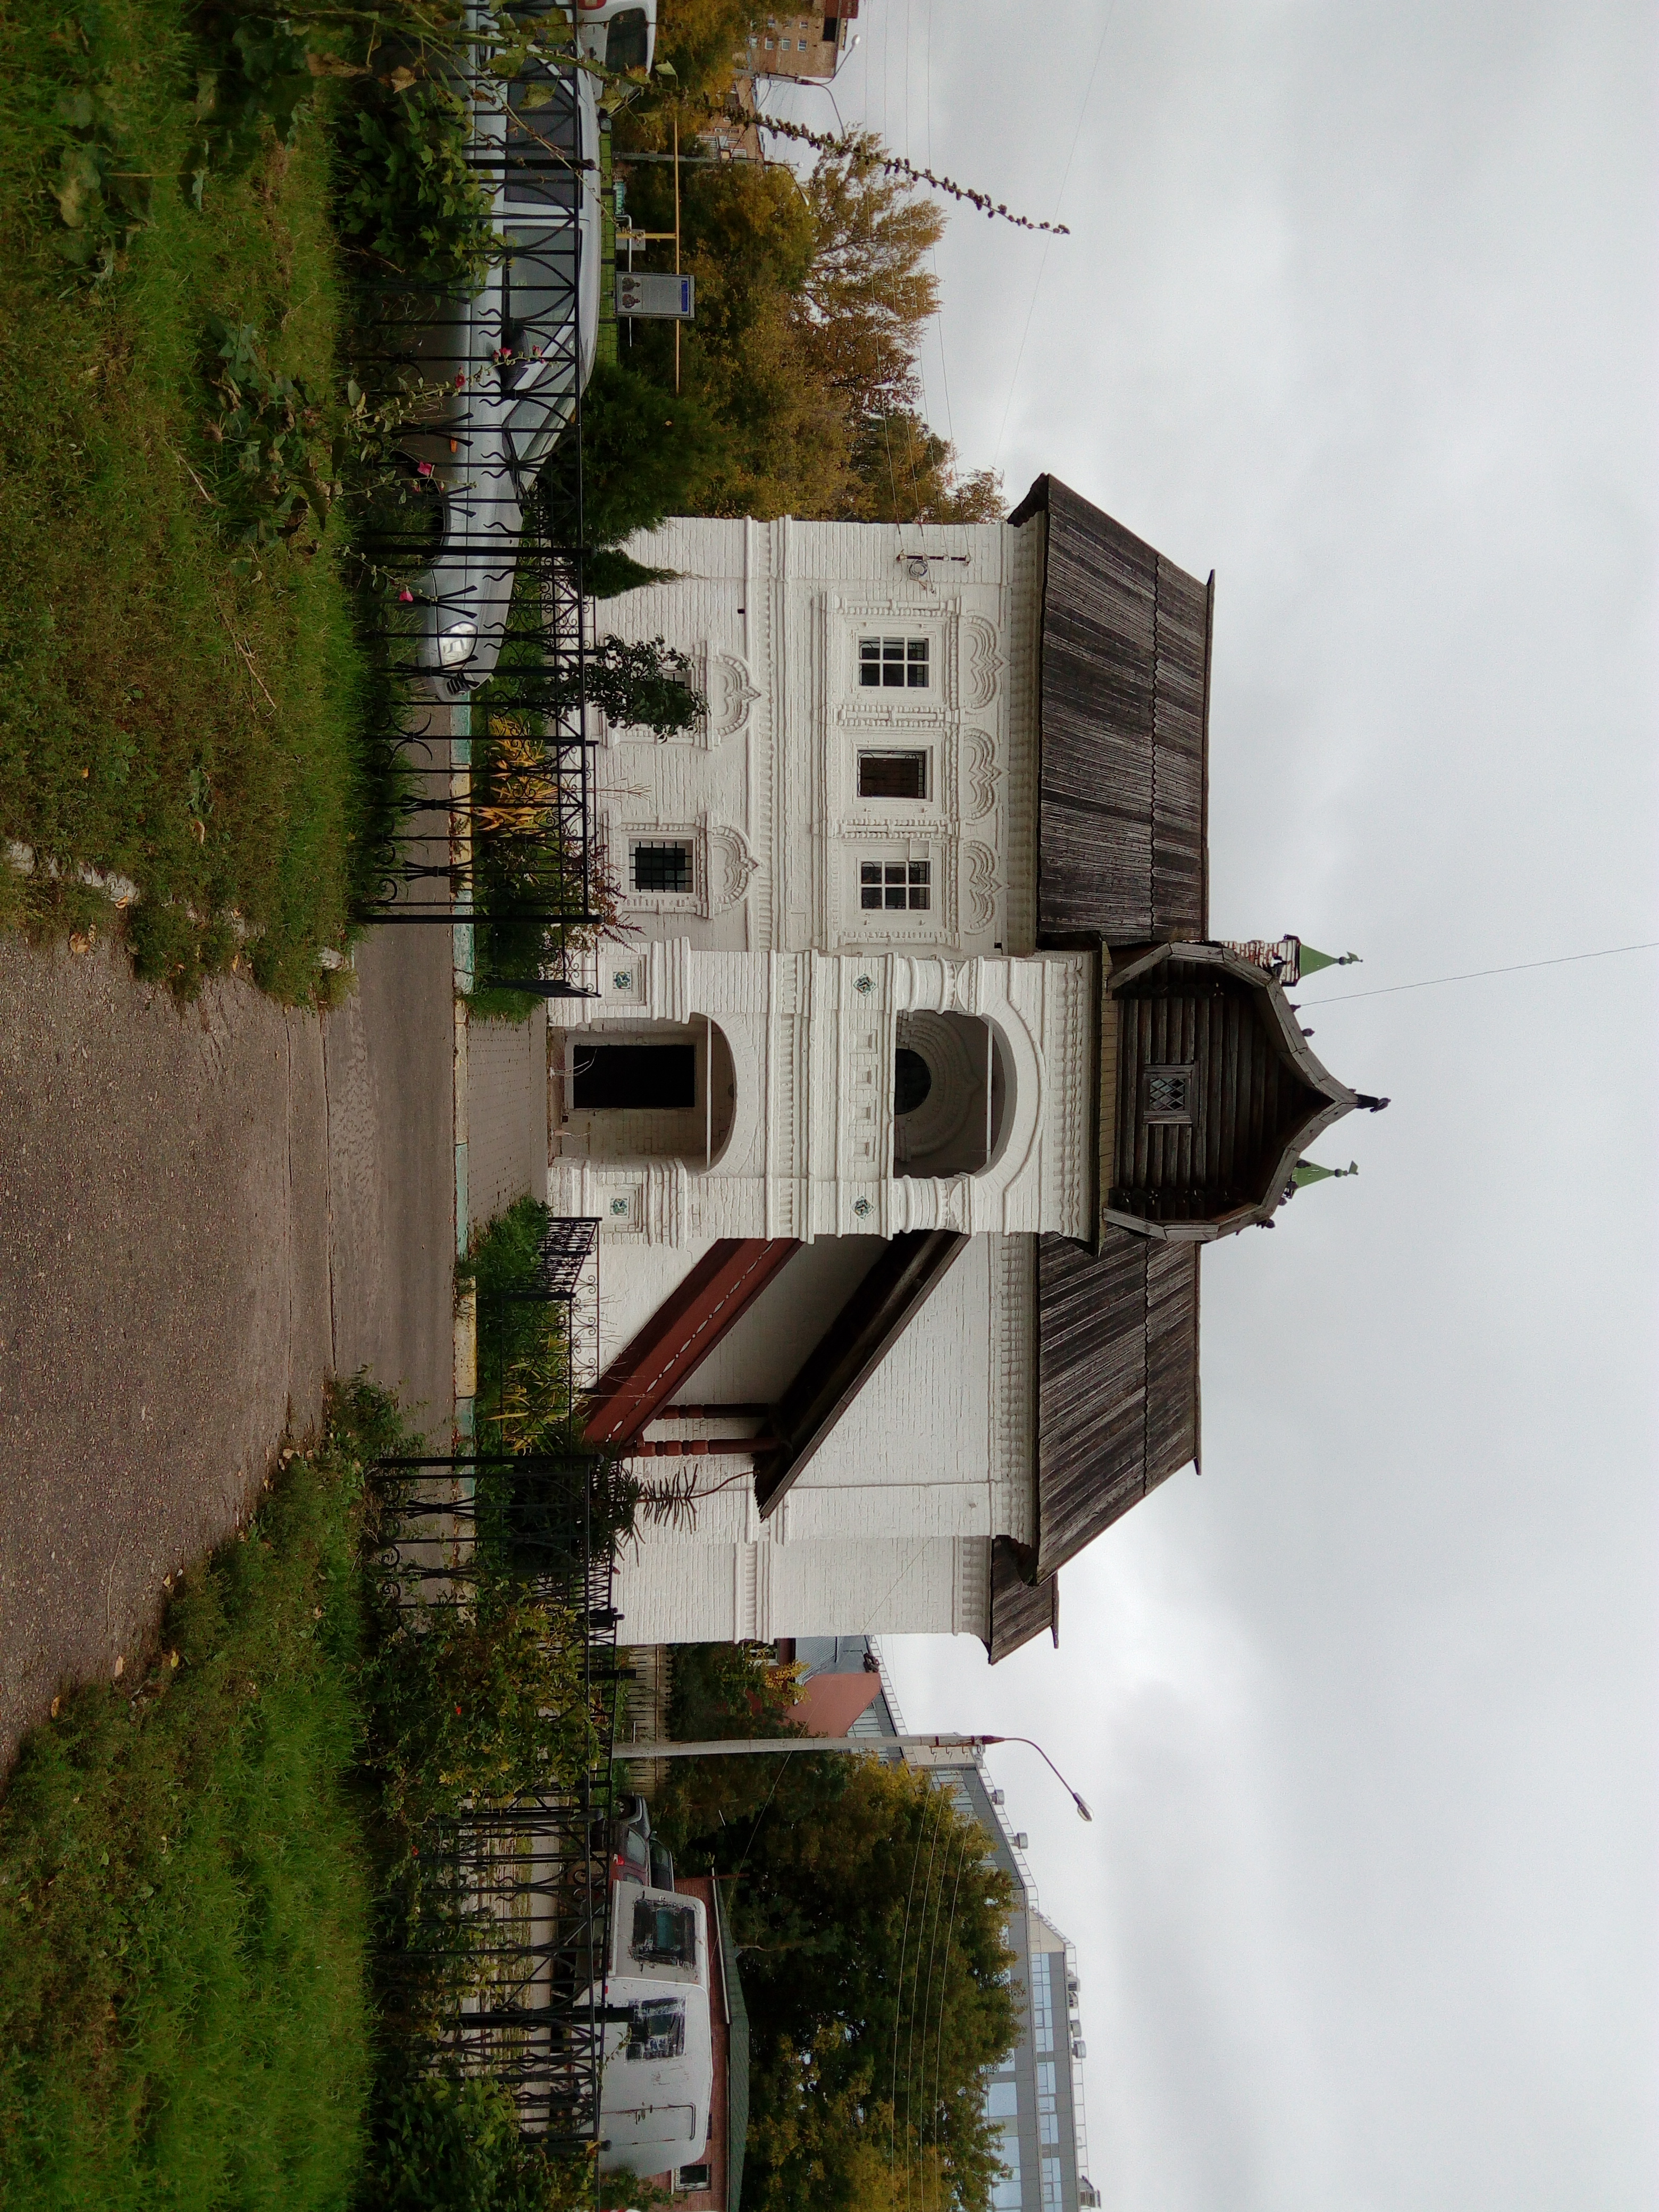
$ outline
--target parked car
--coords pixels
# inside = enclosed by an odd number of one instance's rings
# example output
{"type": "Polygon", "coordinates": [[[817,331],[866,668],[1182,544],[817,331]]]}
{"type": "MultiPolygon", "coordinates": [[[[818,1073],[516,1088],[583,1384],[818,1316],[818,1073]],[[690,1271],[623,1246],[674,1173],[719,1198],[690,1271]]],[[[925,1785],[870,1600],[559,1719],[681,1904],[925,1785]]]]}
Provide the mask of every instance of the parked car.
{"type": "Polygon", "coordinates": [[[641,69],[648,74],[653,65],[657,22],[657,0],[576,0],[577,43],[580,50],[617,74],[641,69]]]}
{"type": "Polygon", "coordinates": [[[671,1890],[674,1885],[673,1859],[665,1846],[653,1836],[648,1808],[642,1796],[622,1796],[611,1823],[611,1880],[631,1878],[671,1890]]]}
{"type": "Polygon", "coordinates": [[[598,334],[601,248],[599,120],[592,76],[569,64],[532,63],[499,98],[472,101],[471,163],[493,184],[491,217],[501,246],[472,295],[411,302],[402,349],[425,384],[450,396],[403,434],[401,463],[415,496],[404,503],[416,525],[416,568],[404,585],[413,659],[440,690],[458,697],[488,679],[497,661],[507,617],[524,514],[539,471],[571,421],[592,370],[598,334]]]}

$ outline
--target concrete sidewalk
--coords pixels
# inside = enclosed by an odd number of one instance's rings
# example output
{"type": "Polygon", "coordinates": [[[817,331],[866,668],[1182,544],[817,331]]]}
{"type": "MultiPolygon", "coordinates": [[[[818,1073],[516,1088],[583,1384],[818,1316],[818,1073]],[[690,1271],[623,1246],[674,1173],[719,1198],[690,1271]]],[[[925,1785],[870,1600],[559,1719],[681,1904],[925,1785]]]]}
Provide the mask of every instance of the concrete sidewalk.
{"type": "Polygon", "coordinates": [[[106,1675],[154,1626],[162,1577],[223,1536],[245,1516],[283,1432],[316,1421],[327,1374],[362,1369],[398,1392],[419,1425],[446,1437],[453,1417],[456,1049],[450,931],[382,929],[359,949],[357,996],[327,1021],[282,1010],[233,978],[181,1013],[166,994],[135,982],[124,952],[101,942],[82,956],[0,939],[0,1775],[63,1680],[106,1675]]]}

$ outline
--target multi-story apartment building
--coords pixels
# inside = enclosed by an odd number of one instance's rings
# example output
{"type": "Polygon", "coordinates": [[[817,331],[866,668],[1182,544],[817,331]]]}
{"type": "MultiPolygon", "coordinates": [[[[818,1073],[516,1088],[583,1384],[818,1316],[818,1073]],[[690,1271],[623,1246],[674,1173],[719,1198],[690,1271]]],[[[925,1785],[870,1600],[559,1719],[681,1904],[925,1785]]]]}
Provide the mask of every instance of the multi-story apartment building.
{"type": "MultiPolygon", "coordinates": [[[[1017,1899],[1007,1930],[1020,2008],[1019,2039],[1005,2065],[986,2085],[987,2112],[1000,2128],[1006,2178],[994,2192],[994,2212],[1080,2212],[1102,2202],[1089,2178],[1081,2063],[1085,2052],[1077,2014],[1079,1985],[1075,1948],[1039,1908],[1037,1892],[1024,1856],[1025,1835],[1007,1826],[1001,1790],[993,1787],[979,1763],[960,1753],[895,1753],[928,1766],[963,1812],[978,1822],[988,1837],[988,1855],[1011,1878],[1017,1899]]],[[[872,1640],[861,1636],[796,1639],[790,1649],[808,1670],[808,1682],[827,1674],[859,1674],[874,1662],[879,1686],[847,1733],[872,1741],[905,1733],[894,1692],[872,1640]]]]}
{"type": "Polygon", "coordinates": [[[859,15],[859,0],[834,0],[816,13],[769,15],[755,27],[744,49],[733,52],[733,62],[748,77],[776,76],[823,80],[833,76],[852,40],[851,25],[859,15]]]}

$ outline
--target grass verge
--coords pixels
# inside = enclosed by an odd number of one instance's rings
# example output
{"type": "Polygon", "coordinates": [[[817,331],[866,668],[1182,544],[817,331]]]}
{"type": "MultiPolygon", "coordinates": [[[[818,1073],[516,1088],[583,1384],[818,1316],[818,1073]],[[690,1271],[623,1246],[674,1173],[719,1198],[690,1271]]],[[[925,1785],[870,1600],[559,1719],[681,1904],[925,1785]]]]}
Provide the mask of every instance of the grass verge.
{"type": "Polygon", "coordinates": [[[537,1787],[569,1788],[592,1768],[597,1751],[578,1624],[512,1579],[481,1580],[469,1606],[400,1608],[374,1561],[380,1530],[363,1469],[403,1440],[392,1402],[360,1385],[337,1395],[325,1443],[283,1468],[246,1533],[185,1575],[166,1607],[159,1658],[137,1680],[76,1690],[27,1741],[0,1814],[0,2201],[12,2212],[166,2208],[549,2212],[591,2200],[591,2169],[522,2136],[510,2087],[433,2069],[444,2023],[489,1962],[486,1923],[432,1844],[464,1805],[509,1804],[537,1787]]]}
{"type": "MultiPolygon", "coordinates": [[[[272,141],[242,173],[210,172],[192,202],[198,51],[180,0],[13,0],[0,15],[0,591],[9,612],[0,643],[0,831],[67,871],[81,864],[129,876],[141,894],[129,923],[140,968],[188,994],[204,970],[246,962],[263,987],[291,1001],[318,988],[318,950],[343,944],[366,803],[358,737],[372,706],[373,676],[354,636],[343,522],[334,514],[308,559],[281,544],[262,555],[253,575],[228,525],[223,454],[207,434],[222,405],[209,385],[210,319],[255,328],[271,368],[321,392],[332,388],[344,299],[328,216],[327,153],[314,115],[287,150],[272,141]],[[64,257],[91,234],[64,223],[59,204],[72,163],[95,154],[106,179],[90,219],[113,249],[126,219],[118,195],[141,188],[144,217],[100,278],[64,257]],[[243,950],[230,915],[253,932],[243,950]]],[[[9,899],[15,917],[43,932],[85,925],[84,898],[55,890],[42,870],[9,899]]]]}
{"type": "Polygon", "coordinates": [[[355,1683],[365,1626],[355,1557],[361,1464],[388,1432],[385,1405],[362,1396],[344,1405],[325,1449],[287,1466],[246,1532],[185,1575],[166,1609],[161,1656],[140,1680],[67,1692],[58,1718],[30,1734],[0,1814],[0,2199],[9,2207],[345,2207],[362,2165],[374,2047],[368,1988],[374,1881],[356,1774],[367,1724],[355,1683]]]}

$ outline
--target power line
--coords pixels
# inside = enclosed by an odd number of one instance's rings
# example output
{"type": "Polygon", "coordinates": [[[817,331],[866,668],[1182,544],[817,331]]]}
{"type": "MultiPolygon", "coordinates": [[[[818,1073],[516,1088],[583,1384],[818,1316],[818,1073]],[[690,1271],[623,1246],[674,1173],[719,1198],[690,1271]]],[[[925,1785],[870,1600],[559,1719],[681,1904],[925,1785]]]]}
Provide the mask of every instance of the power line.
{"type": "Polygon", "coordinates": [[[1300,1006],[1310,1008],[1496,976],[1659,949],[1659,939],[1497,967],[1325,998],[1297,1000],[1300,1006]]]}

